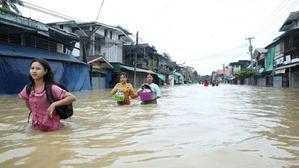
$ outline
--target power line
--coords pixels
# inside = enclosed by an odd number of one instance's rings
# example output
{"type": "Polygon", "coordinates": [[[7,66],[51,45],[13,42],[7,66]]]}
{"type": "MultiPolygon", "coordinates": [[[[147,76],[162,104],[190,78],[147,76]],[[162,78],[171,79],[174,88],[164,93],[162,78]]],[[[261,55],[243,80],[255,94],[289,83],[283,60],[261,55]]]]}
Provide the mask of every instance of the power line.
{"type": "Polygon", "coordinates": [[[76,18],[62,14],[49,9],[47,9],[43,7],[39,6],[23,1],[24,5],[24,7],[40,12],[48,15],[56,17],[61,19],[68,20],[73,20],[82,22],[82,20],[79,20],[76,18]]]}
{"type": "Polygon", "coordinates": [[[282,6],[286,5],[284,3],[290,0],[282,0],[280,4],[270,13],[271,14],[267,16],[259,25],[259,26],[256,27],[260,27],[266,24],[264,23],[267,22],[272,19],[274,14],[281,10],[282,6]]]}
{"type": "MultiPolygon", "coordinates": [[[[254,35],[257,36],[261,34],[270,28],[274,26],[272,25],[278,21],[276,20],[281,20],[281,19],[286,17],[285,15],[291,11],[293,9],[298,6],[299,2],[295,1],[289,1],[285,4],[280,6],[280,8],[276,8],[267,18],[263,23],[263,25],[260,30],[255,32],[254,35]]],[[[281,4],[284,2],[285,2],[284,0],[281,4]]]]}
{"type": "Polygon", "coordinates": [[[99,9],[96,19],[96,21],[98,21],[102,8],[105,0],[102,0],[102,2],[99,9]]]}
{"type": "Polygon", "coordinates": [[[173,1],[176,1],[174,0],[169,0],[158,13],[155,18],[156,19],[154,19],[147,25],[147,29],[148,29],[153,26],[155,22],[159,20],[159,19],[163,14],[168,7],[170,6],[173,1]]]}
{"type": "Polygon", "coordinates": [[[265,30],[266,30],[267,26],[271,24],[269,23],[272,23],[273,19],[274,21],[278,15],[276,14],[279,14],[285,6],[291,2],[292,1],[287,0],[283,0],[271,13],[267,18],[260,23],[256,30],[261,27],[261,30],[255,32],[254,35],[257,35],[261,33],[265,30]]]}
{"type": "MultiPolygon", "coordinates": [[[[213,54],[209,54],[195,59],[191,59],[177,60],[180,61],[189,61],[187,62],[194,61],[202,61],[204,60],[213,58],[226,57],[229,55],[239,55],[243,52],[237,50],[240,49],[241,49],[245,47],[245,46],[244,42],[243,44],[237,46],[226,51],[213,54]]],[[[199,55],[203,55],[201,54],[196,54],[199,55]]]]}

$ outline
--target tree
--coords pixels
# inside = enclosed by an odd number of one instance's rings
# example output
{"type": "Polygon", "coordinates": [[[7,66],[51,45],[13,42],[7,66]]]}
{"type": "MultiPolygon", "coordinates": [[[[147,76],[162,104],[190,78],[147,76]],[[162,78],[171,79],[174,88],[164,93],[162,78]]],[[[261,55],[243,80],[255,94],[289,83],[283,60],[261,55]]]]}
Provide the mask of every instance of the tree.
{"type": "Polygon", "coordinates": [[[168,53],[164,52],[163,54],[162,52],[162,56],[169,60],[170,61],[172,61],[172,59],[170,55],[168,53]]]}
{"type": "Polygon", "coordinates": [[[193,80],[198,80],[196,81],[200,80],[200,76],[196,70],[192,72],[193,78],[193,80]]]}
{"type": "Polygon", "coordinates": [[[24,5],[22,0],[0,0],[0,5],[3,10],[1,11],[8,11],[13,12],[19,14],[20,14],[20,12],[17,6],[16,5],[24,6],[24,5]]]}
{"type": "Polygon", "coordinates": [[[241,78],[246,78],[256,75],[256,70],[252,68],[247,68],[249,69],[243,69],[240,71],[234,74],[235,77],[239,78],[243,79],[241,78]]]}

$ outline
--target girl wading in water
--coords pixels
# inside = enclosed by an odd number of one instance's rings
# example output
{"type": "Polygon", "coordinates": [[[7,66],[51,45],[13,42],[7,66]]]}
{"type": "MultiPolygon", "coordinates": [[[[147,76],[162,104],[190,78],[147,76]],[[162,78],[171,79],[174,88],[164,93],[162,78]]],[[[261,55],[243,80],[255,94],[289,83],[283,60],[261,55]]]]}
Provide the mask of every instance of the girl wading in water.
{"type": "Polygon", "coordinates": [[[120,82],[116,84],[112,90],[111,91],[111,95],[115,95],[115,99],[116,99],[118,105],[129,105],[130,103],[130,99],[133,98],[137,98],[138,96],[139,95],[135,93],[133,87],[129,82],[128,84],[128,77],[126,73],[122,72],[121,74],[120,72],[120,82]]]}
{"type": "Polygon", "coordinates": [[[53,73],[49,64],[46,60],[42,59],[34,59],[30,65],[30,74],[29,78],[31,82],[25,86],[23,90],[19,93],[19,97],[24,100],[25,100],[26,106],[32,113],[32,126],[36,129],[43,131],[51,131],[58,130],[61,126],[60,120],[60,116],[55,113],[55,108],[61,106],[65,105],[70,104],[76,100],[75,96],[59,87],[54,80],[53,73]],[[47,98],[46,91],[46,86],[50,86],[52,95],[55,101],[53,103],[49,103],[47,98]],[[29,91],[29,94],[26,93],[29,91]]]}
{"type": "Polygon", "coordinates": [[[150,74],[148,74],[146,78],[146,81],[147,83],[143,85],[142,89],[140,89],[138,90],[138,94],[141,95],[143,90],[145,89],[145,86],[149,87],[150,91],[151,93],[152,91],[152,96],[150,100],[142,101],[141,104],[157,104],[157,98],[158,100],[161,96],[161,92],[159,86],[157,84],[153,83],[153,76],[150,74]]]}

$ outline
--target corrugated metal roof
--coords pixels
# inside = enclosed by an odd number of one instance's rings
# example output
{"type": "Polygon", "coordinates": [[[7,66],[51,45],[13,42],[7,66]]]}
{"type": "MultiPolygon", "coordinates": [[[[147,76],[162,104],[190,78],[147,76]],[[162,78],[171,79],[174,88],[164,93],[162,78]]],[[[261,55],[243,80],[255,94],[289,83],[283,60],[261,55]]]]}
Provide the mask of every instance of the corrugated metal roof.
{"type": "Polygon", "coordinates": [[[98,57],[98,58],[93,59],[88,62],[88,64],[89,64],[99,61],[99,62],[103,62],[105,64],[105,68],[113,69],[113,67],[106,59],[102,57],[98,57]]]}
{"type": "Polygon", "coordinates": [[[288,28],[292,28],[289,26],[293,26],[297,23],[293,22],[294,21],[299,20],[299,11],[295,11],[297,12],[291,12],[290,14],[285,21],[279,30],[280,31],[288,31],[288,28]]]}
{"type": "MultiPolygon", "coordinates": [[[[142,72],[152,74],[156,74],[156,73],[150,70],[143,69],[139,68],[136,68],[137,73],[138,72],[142,72]]],[[[120,67],[131,71],[134,71],[134,67],[127,66],[123,65],[120,65],[120,67]]]]}

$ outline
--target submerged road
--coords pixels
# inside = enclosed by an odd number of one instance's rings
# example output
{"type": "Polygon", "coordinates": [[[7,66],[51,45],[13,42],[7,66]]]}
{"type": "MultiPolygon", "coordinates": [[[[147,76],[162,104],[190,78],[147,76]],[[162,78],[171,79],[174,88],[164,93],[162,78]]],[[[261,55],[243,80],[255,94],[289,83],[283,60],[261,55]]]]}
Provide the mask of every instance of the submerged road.
{"type": "Polygon", "coordinates": [[[28,112],[23,102],[15,96],[0,96],[0,167],[57,167],[76,168],[86,167],[129,168],[136,167],[141,168],[156,167],[171,168],[192,167],[213,168],[217,167],[226,168],[278,168],[285,167],[294,168],[299,166],[299,90],[293,89],[282,89],[229,85],[221,85],[217,87],[206,87],[197,84],[162,88],[162,98],[158,100],[158,105],[140,105],[139,99],[133,100],[130,106],[117,106],[107,90],[96,90],[75,93],[78,99],[75,103],[75,113],[71,120],[62,121],[64,126],[60,131],[46,133],[34,130],[27,123],[28,112]]]}

